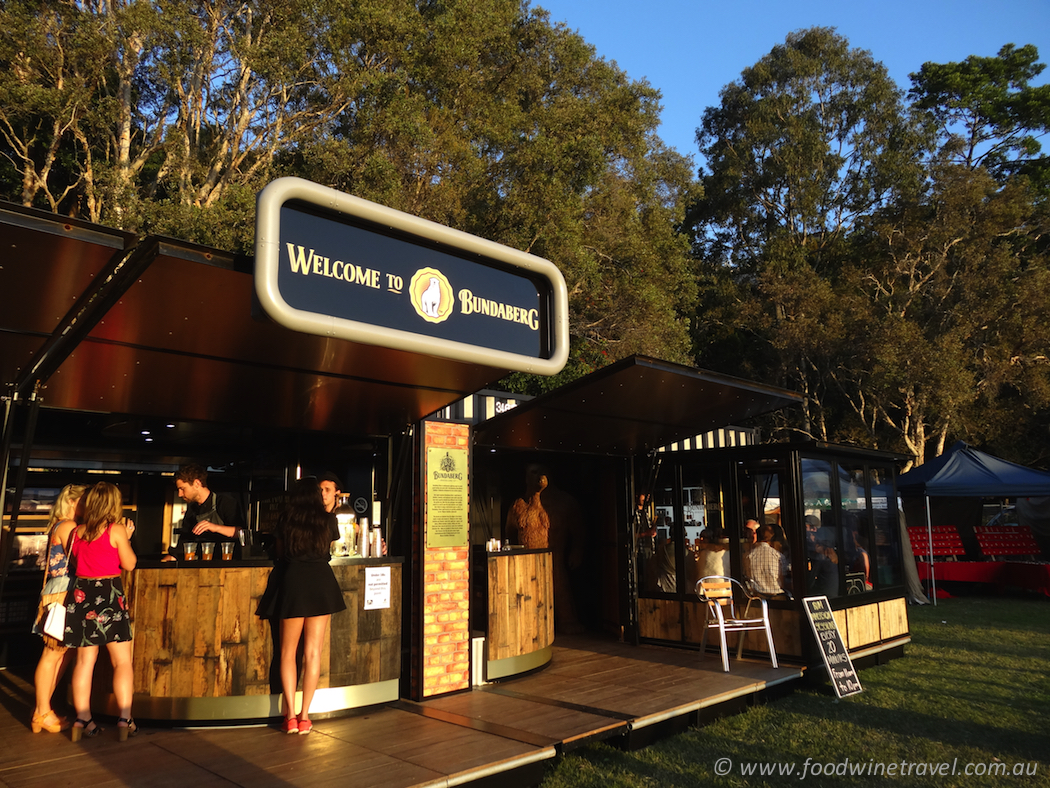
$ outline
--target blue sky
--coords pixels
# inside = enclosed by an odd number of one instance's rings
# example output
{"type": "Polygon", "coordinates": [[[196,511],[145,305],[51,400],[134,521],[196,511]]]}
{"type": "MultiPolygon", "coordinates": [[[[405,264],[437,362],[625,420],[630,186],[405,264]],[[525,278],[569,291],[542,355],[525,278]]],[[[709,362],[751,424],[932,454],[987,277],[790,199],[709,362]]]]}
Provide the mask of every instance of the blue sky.
{"type": "MultiPolygon", "coordinates": [[[[1050,0],[852,0],[645,0],[532,0],[532,4],[549,10],[552,22],[561,22],[579,33],[606,60],[614,61],[634,80],[646,80],[663,94],[660,135],[667,145],[699,161],[693,135],[705,108],[719,104],[719,91],[794,30],[815,26],[835,27],[854,47],[869,50],[903,90],[910,87],[909,75],[928,61],[943,63],[964,60],[968,55],[994,56],[1005,43],[1036,45],[1042,62],[1050,64],[1050,0]]],[[[1049,67],[1035,83],[1044,85],[1050,78],[1049,67]]],[[[1050,148],[1050,140],[1043,139],[1044,150],[1050,148]]]]}

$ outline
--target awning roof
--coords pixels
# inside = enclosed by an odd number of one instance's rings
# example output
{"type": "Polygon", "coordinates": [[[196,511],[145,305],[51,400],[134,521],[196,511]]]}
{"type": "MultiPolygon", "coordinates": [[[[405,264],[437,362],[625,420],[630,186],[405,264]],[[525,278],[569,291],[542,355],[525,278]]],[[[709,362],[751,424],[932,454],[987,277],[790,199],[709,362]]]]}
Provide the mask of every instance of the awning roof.
{"type": "Polygon", "coordinates": [[[1010,462],[975,449],[959,440],[944,454],[897,478],[898,489],[902,495],[916,495],[970,497],[1029,497],[1050,495],[1050,474],[1010,462]]]}
{"type": "Polygon", "coordinates": [[[602,369],[550,393],[528,401],[477,426],[475,433],[476,443],[482,446],[620,455],[644,453],[689,437],[801,402],[801,394],[732,377],[635,355],[602,369]]]}
{"type": "Polygon", "coordinates": [[[45,407],[241,425],[326,431],[357,435],[388,435],[505,375],[504,370],[293,332],[264,319],[253,319],[252,260],[177,240],[130,234],[5,203],[0,205],[0,242],[5,253],[0,264],[0,385],[24,389],[36,379],[47,380],[41,396],[45,407]]]}

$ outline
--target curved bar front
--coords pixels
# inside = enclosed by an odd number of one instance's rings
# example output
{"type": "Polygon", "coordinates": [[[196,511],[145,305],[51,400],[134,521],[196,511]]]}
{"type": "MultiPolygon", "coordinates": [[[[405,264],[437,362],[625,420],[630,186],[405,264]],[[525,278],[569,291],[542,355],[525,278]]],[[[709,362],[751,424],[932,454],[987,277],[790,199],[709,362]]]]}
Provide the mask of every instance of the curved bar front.
{"type": "MultiPolygon", "coordinates": [[[[142,719],[187,723],[262,721],[282,714],[276,639],[269,622],[254,615],[272,568],[271,561],[175,562],[141,561],[125,583],[134,622],[134,715],[142,719]]],[[[348,609],[333,615],[324,646],[319,687],[311,707],[311,714],[323,715],[395,700],[400,696],[402,559],[383,558],[333,558],[331,562],[348,609]]],[[[106,713],[118,715],[109,676],[97,675],[96,688],[106,688],[106,713]]]]}
{"type": "Polygon", "coordinates": [[[549,550],[514,550],[486,553],[487,595],[488,620],[487,625],[485,679],[490,680],[505,678],[527,672],[548,664],[551,659],[554,634],[552,555],[549,550]]]}

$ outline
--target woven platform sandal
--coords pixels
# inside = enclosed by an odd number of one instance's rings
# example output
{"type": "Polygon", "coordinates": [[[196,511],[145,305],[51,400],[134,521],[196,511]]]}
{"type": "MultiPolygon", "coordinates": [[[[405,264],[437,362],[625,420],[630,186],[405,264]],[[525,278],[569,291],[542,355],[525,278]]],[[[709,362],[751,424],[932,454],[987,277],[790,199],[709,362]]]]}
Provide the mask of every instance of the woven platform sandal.
{"type": "Polygon", "coordinates": [[[103,729],[94,722],[92,717],[85,721],[79,718],[75,722],[71,730],[71,741],[78,742],[84,737],[91,738],[97,736],[103,729]]]}
{"type": "Polygon", "coordinates": [[[118,718],[118,737],[121,742],[125,741],[130,737],[137,735],[137,725],[133,718],[118,718]]]}

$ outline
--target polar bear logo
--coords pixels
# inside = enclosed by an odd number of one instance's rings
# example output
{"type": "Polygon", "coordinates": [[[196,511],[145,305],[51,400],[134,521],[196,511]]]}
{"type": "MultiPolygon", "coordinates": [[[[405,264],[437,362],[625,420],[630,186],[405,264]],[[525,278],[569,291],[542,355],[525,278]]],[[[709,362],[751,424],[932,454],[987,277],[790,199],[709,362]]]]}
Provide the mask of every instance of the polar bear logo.
{"type": "Polygon", "coordinates": [[[429,280],[429,284],[426,290],[422,294],[420,300],[421,311],[428,316],[434,318],[438,318],[441,301],[441,290],[440,283],[437,277],[431,276],[429,280]]]}
{"type": "Polygon", "coordinates": [[[436,268],[426,266],[416,271],[410,282],[409,293],[412,306],[418,316],[427,322],[435,324],[443,322],[449,318],[452,313],[455,302],[455,292],[446,276],[436,268]]]}

